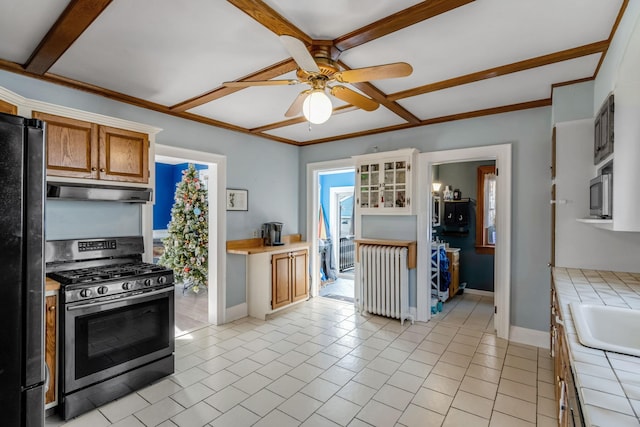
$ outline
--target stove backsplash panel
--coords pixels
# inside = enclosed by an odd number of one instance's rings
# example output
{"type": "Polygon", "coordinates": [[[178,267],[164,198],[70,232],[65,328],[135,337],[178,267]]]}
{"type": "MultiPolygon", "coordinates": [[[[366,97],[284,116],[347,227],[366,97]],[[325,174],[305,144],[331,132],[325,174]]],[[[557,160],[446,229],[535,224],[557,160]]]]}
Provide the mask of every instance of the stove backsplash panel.
{"type": "Polygon", "coordinates": [[[140,204],[135,204],[116,202],[55,200],[47,199],[45,205],[45,240],[52,240],[122,236],[142,235],[142,208],[140,204]]]}

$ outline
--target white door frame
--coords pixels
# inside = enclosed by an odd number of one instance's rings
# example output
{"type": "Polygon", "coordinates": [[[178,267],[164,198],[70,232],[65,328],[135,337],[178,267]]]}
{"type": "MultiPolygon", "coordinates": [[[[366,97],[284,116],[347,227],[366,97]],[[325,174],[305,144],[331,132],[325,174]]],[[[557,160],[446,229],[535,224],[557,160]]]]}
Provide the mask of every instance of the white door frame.
{"type": "Polygon", "coordinates": [[[220,325],[225,323],[226,299],[226,179],[226,156],[210,153],[175,147],[160,145],[155,145],[155,154],[183,159],[187,162],[202,164],[208,164],[210,172],[208,181],[216,184],[208,186],[209,206],[215,206],[215,209],[209,209],[209,216],[208,221],[209,227],[208,306],[208,319],[211,324],[220,325]]]}
{"type": "MultiPolygon", "coordinates": [[[[319,225],[318,213],[320,204],[318,199],[320,198],[318,184],[320,173],[332,171],[337,172],[341,170],[355,170],[355,161],[351,158],[344,159],[312,163],[307,164],[307,235],[307,241],[311,241],[310,266],[311,276],[310,293],[313,298],[318,296],[321,283],[320,274],[320,259],[318,251],[318,238],[317,233],[319,225]]],[[[357,301],[358,293],[358,287],[354,286],[354,301],[357,301]]],[[[359,236],[359,221],[356,221],[355,227],[356,227],[355,233],[359,236]]]]}
{"type": "MultiPolygon", "coordinates": [[[[496,227],[498,239],[495,250],[494,265],[494,303],[496,312],[494,321],[497,337],[509,339],[510,319],[511,257],[511,221],[512,149],[511,144],[496,145],[423,153],[419,154],[418,183],[427,183],[431,189],[431,168],[436,164],[465,162],[478,160],[495,159],[498,172],[497,180],[496,227]]],[[[429,278],[431,230],[431,213],[432,191],[421,191],[425,188],[417,185],[418,195],[418,216],[417,220],[418,242],[417,301],[417,320],[424,321],[430,319],[430,287],[429,278]]]]}

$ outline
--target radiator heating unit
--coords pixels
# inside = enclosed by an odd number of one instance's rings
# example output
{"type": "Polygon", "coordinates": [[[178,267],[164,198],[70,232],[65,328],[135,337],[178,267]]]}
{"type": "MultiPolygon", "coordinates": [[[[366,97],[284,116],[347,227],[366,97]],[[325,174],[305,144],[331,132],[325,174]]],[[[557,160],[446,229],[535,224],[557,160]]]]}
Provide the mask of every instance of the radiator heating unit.
{"type": "Polygon", "coordinates": [[[392,318],[400,319],[402,325],[406,318],[413,322],[413,317],[410,313],[408,300],[409,296],[409,271],[407,261],[408,249],[404,247],[369,245],[360,245],[359,249],[362,303],[361,307],[362,313],[366,312],[392,318]]]}

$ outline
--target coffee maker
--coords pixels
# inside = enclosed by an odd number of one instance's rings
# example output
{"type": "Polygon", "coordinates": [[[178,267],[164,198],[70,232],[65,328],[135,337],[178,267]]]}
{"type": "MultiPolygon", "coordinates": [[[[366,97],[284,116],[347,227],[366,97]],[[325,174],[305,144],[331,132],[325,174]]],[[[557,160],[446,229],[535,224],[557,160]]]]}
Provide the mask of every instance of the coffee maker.
{"type": "Polygon", "coordinates": [[[281,235],[283,223],[277,222],[270,222],[262,224],[262,236],[264,240],[264,246],[279,246],[285,244],[281,240],[281,235]]]}

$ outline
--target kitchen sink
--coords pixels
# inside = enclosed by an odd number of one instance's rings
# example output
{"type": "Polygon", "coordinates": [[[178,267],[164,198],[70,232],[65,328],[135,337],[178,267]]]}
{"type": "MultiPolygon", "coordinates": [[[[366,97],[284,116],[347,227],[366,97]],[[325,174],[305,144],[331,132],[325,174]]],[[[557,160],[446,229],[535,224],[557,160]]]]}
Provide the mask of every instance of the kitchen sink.
{"type": "Polygon", "coordinates": [[[580,343],[589,347],[631,355],[640,357],[640,310],[580,303],[571,303],[570,307],[580,343]]]}

